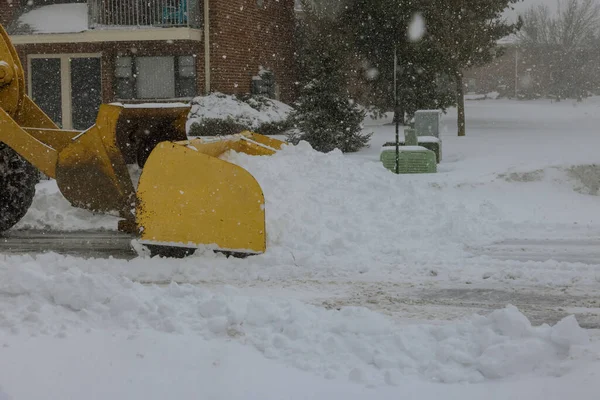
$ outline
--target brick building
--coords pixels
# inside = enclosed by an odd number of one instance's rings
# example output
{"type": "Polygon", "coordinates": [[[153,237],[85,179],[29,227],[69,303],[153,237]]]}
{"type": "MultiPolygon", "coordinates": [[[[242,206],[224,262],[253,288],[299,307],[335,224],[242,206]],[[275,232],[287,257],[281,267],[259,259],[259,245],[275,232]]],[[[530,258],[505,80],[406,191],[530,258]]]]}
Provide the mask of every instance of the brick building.
{"type": "Polygon", "coordinates": [[[542,61],[534,57],[532,53],[523,49],[517,42],[508,41],[498,43],[504,53],[485,65],[469,69],[464,72],[464,81],[466,92],[482,94],[497,92],[506,97],[528,96],[544,90],[540,85],[543,80],[541,75],[544,74],[544,66],[542,61]]]}
{"type": "Polygon", "coordinates": [[[35,7],[28,6],[26,0],[13,0],[0,2],[0,22],[7,30],[23,64],[27,78],[29,95],[63,128],[85,129],[93,123],[100,102],[145,102],[188,101],[195,96],[214,91],[232,94],[244,94],[263,89],[285,102],[294,98],[293,46],[294,0],[37,0],[35,7]],[[259,71],[267,70],[269,79],[256,84],[259,71]]]}

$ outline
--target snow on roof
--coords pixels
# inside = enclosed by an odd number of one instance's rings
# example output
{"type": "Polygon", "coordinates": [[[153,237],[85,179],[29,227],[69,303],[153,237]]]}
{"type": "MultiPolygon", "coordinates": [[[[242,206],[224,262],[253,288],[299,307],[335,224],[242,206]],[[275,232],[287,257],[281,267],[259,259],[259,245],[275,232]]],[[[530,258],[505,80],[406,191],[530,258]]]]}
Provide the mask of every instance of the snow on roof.
{"type": "Polygon", "coordinates": [[[108,104],[118,106],[125,108],[186,108],[191,106],[186,103],[178,102],[168,103],[170,102],[152,103],[129,103],[113,102],[108,104]]]}
{"type": "Polygon", "coordinates": [[[71,33],[80,32],[88,30],[88,5],[85,3],[73,3],[69,4],[58,4],[43,6],[24,13],[18,20],[18,25],[26,25],[31,29],[32,33],[71,33]]]}
{"type": "MultiPolygon", "coordinates": [[[[430,150],[422,146],[399,146],[398,150],[400,151],[398,152],[426,152],[430,150]]],[[[380,151],[380,153],[391,151],[395,151],[395,146],[383,146],[380,151]]]]}

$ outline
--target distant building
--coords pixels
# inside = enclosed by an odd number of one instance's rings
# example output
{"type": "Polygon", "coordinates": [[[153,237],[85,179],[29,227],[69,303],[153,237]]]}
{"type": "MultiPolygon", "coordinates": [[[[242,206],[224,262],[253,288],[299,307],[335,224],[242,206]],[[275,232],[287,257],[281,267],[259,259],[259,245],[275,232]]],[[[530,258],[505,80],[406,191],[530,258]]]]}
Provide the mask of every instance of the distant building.
{"type": "Polygon", "coordinates": [[[187,101],[198,95],[212,91],[218,91],[229,94],[242,94],[261,91],[285,101],[293,99],[295,81],[293,63],[294,0],[36,0],[35,7],[28,6],[26,0],[0,2],[0,21],[7,30],[18,52],[26,72],[29,94],[63,128],[85,129],[93,123],[99,103],[111,102],[146,102],[187,101]],[[257,85],[260,70],[270,79],[257,85]]]}
{"type": "Polygon", "coordinates": [[[492,92],[497,92],[504,97],[527,98],[545,97],[554,95],[552,87],[559,81],[564,81],[565,85],[577,86],[584,92],[600,94],[600,48],[593,48],[571,49],[572,57],[578,60],[560,60],[561,54],[554,49],[542,47],[524,47],[516,37],[512,36],[501,40],[498,44],[498,48],[504,52],[487,65],[466,70],[464,74],[464,82],[468,93],[486,94],[492,92]],[[564,65],[562,72],[558,65],[564,65]],[[577,68],[572,67],[577,63],[577,68]]]}
{"type": "Polygon", "coordinates": [[[504,52],[487,65],[466,70],[464,76],[464,83],[466,87],[466,92],[482,94],[493,92],[498,92],[501,96],[514,97],[520,92],[532,89],[531,70],[533,66],[528,58],[522,50],[516,37],[512,36],[498,41],[498,48],[504,52]]]}

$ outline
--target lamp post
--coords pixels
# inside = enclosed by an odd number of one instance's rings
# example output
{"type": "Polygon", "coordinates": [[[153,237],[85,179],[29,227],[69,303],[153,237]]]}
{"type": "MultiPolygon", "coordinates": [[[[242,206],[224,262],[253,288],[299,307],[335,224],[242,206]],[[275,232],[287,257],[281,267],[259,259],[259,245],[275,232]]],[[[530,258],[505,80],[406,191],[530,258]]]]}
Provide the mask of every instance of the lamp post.
{"type": "Polygon", "coordinates": [[[395,173],[398,174],[400,173],[399,163],[400,159],[399,154],[399,132],[400,116],[399,107],[397,73],[398,69],[397,45],[395,42],[394,47],[394,96],[395,108],[394,112],[395,118],[395,150],[396,154],[395,173]]]}
{"type": "Polygon", "coordinates": [[[514,59],[515,63],[515,76],[514,80],[515,84],[515,99],[518,99],[518,88],[519,84],[518,79],[519,81],[518,74],[518,63],[519,59],[518,58],[519,54],[519,50],[518,47],[515,47],[515,55],[514,59]]]}

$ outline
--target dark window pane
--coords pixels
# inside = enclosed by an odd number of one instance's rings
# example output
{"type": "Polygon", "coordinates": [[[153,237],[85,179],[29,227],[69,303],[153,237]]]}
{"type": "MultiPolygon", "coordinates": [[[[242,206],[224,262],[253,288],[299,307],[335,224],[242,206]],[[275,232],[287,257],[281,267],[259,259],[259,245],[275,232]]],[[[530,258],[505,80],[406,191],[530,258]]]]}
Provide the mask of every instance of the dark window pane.
{"type": "Polygon", "coordinates": [[[178,90],[177,97],[192,97],[196,96],[196,81],[195,76],[191,78],[178,78],[178,90]]]}
{"type": "Polygon", "coordinates": [[[116,85],[115,89],[116,93],[116,97],[119,99],[135,99],[134,88],[134,79],[116,79],[116,85]]]}
{"type": "Polygon", "coordinates": [[[70,63],[71,69],[72,116],[73,128],[79,130],[83,130],[88,128],[94,124],[99,107],[101,103],[101,73],[100,58],[73,58],[70,63]]]}
{"type": "Polygon", "coordinates": [[[119,57],[116,59],[115,72],[115,76],[118,78],[131,78],[133,74],[132,69],[132,57],[119,57]]]}
{"type": "Polygon", "coordinates": [[[180,77],[185,77],[187,78],[196,76],[196,68],[195,57],[191,56],[179,56],[178,59],[179,66],[178,67],[178,72],[180,77]]]}
{"type": "Polygon", "coordinates": [[[34,58],[30,60],[31,64],[31,83],[32,99],[57,125],[62,126],[62,109],[61,86],[61,62],[59,58],[34,58]]]}
{"type": "Polygon", "coordinates": [[[176,84],[177,88],[176,93],[176,97],[194,97],[196,94],[196,58],[192,56],[179,56],[177,59],[177,69],[176,84]]]}

